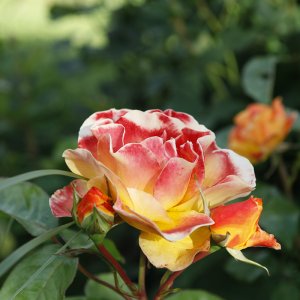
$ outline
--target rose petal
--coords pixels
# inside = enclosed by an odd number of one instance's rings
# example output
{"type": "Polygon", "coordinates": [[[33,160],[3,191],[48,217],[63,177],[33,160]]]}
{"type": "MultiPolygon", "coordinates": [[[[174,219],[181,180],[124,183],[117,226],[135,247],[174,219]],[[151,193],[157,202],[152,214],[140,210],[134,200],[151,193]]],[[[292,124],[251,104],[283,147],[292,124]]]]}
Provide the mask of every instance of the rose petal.
{"type": "Polygon", "coordinates": [[[179,203],[184,195],[188,186],[190,178],[196,163],[191,163],[181,158],[175,157],[170,159],[162,171],[157,180],[155,184],[154,191],[154,197],[160,201],[165,209],[172,207],[179,203]]]}
{"type": "Polygon", "coordinates": [[[184,124],[178,119],[170,117],[159,111],[148,111],[144,112],[136,110],[132,110],[125,115],[120,118],[117,122],[118,124],[122,124],[126,129],[124,140],[125,144],[129,143],[133,143],[140,142],[150,137],[155,136],[161,136],[166,133],[165,139],[169,139],[178,135],[184,126],[184,124]]]}
{"type": "Polygon", "coordinates": [[[160,137],[154,136],[156,137],[152,137],[148,138],[141,142],[142,147],[143,146],[152,152],[155,157],[157,161],[160,165],[166,160],[165,149],[164,143],[162,138],[160,137]]]}
{"type": "Polygon", "coordinates": [[[71,171],[76,174],[80,175],[89,179],[89,178],[100,177],[104,176],[110,181],[112,186],[116,189],[117,193],[123,200],[123,202],[129,205],[132,205],[131,200],[126,188],[119,178],[109,169],[100,162],[95,160],[95,159],[89,151],[84,149],[77,149],[75,150],[66,150],[63,155],[65,159],[66,163],[71,171]]]}
{"type": "Polygon", "coordinates": [[[204,193],[209,204],[212,207],[239,197],[248,195],[255,186],[255,176],[253,167],[249,161],[249,160],[237,154],[230,150],[215,149],[205,154],[205,178],[203,184],[204,193]]]}
{"type": "Polygon", "coordinates": [[[186,127],[199,131],[205,131],[209,130],[203,125],[200,125],[192,116],[182,112],[177,112],[171,109],[168,109],[164,111],[164,115],[165,114],[173,118],[175,118],[181,121],[185,126],[186,127]]]}
{"type": "Polygon", "coordinates": [[[278,243],[273,234],[270,234],[264,231],[258,226],[256,231],[247,242],[245,246],[245,248],[250,247],[265,247],[272,248],[276,250],[280,250],[281,249],[281,245],[278,243]]]}
{"type": "Polygon", "coordinates": [[[269,246],[277,248],[279,244],[275,241],[274,237],[260,230],[258,223],[259,218],[262,211],[262,199],[251,197],[248,200],[224,206],[220,206],[212,210],[211,211],[211,216],[215,223],[215,224],[211,226],[211,230],[212,234],[225,235],[229,232],[229,237],[226,244],[226,247],[241,250],[250,246],[269,246]]]}
{"type": "Polygon", "coordinates": [[[117,110],[115,109],[111,109],[109,110],[95,113],[85,120],[81,127],[79,131],[78,145],[80,149],[81,148],[89,150],[94,156],[97,152],[97,139],[94,135],[92,131],[92,127],[97,127],[101,125],[110,124],[114,122],[119,119],[123,115],[129,111],[126,109],[117,110]]]}
{"type": "Polygon", "coordinates": [[[72,181],[72,183],[65,187],[56,191],[49,199],[49,203],[52,213],[55,217],[71,217],[72,215],[71,213],[73,205],[73,201],[74,188],[81,198],[82,197],[84,196],[88,190],[86,181],[78,179],[79,180],[76,180],[72,181]]]}
{"type": "Polygon", "coordinates": [[[152,264],[157,268],[167,268],[173,272],[185,269],[192,263],[196,254],[202,251],[208,251],[210,242],[209,241],[210,234],[208,228],[201,228],[196,231],[190,235],[179,241],[173,242],[168,241],[158,235],[145,232],[142,232],[139,239],[139,244],[142,250],[152,264]]]}
{"type": "Polygon", "coordinates": [[[160,230],[165,238],[171,241],[176,241],[181,239],[193,232],[200,227],[212,225],[214,222],[210,217],[202,213],[195,211],[192,210],[188,211],[172,211],[168,212],[168,216],[173,222],[159,224],[160,230]]]}
{"type": "MultiPolygon", "coordinates": [[[[159,210],[156,203],[154,210],[148,207],[151,205],[151,196],[149,195],[145,201],[140,197],[132,200],[133,203],[137,203],[141,201],[147,202],[146,207],[153,212],[158,211],[158,215],[156,216],[148,213],[144,213],[142,207],[138,208],[140,213],[134,210],[134,206],[130,207],[126,205],[118,198],[113,208],[128,224],[142,231],[158,234],[170,241],[180,240],[199,228],[213,224],[213,220],[204,214],[193,211],[185,212],[168,212],[166,217],[163,212],[159,210]]],[[[131,196],[143,196],[143,193],[135,193],[135,195],[131,193],[131,196]]]]}
{"type": "Polygon", "coordinates": [[[132,201],[133,205],[132,209],[138,214],[152,221],[157,222],[169,222],[171,221],[166,212],[159,201],[158,201],[150,194],[137,189],[132,188],[128,188],[128,191],[132,201]]]}
{"type": "Polygon", "coordinates": [[[113,152],[114,152],[121,148],[124,144],[124,137],[125,129],[122,125],[118,124],[105,124],[107,125],[96,126],[92,126],[91,130],[93,134],[97,139],[97,140],[103,135],[109,135],[111,138],[111,145],[113,152]]]}
{"type": "Polygon", "coordinates": [[[123,147],[117,152],[113,155],[117,162],[117,172],[119,176],[127,187],[131,187],[136,188],[143,190],[154,176],[157,175],[160,170],[160,166],[152,152],[140,144],[128,144],[123,147]]]}

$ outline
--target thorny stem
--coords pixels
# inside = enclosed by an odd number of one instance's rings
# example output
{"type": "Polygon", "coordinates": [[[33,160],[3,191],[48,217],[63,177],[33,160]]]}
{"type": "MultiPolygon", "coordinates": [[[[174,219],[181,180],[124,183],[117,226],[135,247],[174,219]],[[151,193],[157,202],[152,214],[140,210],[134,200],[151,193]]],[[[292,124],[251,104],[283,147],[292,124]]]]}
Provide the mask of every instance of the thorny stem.
{"type": "Polygon", "coordinates": [[[139,299],[142,300],[147,300],[147,297],[145,284],[146,266],[147,259],[146,258],[142,251],[141,252],[140,254],[139,269],[138,283],[139,289],[139,299]]]}
{"type": "Polygon", "coordinates": [[[93,274],[88,271],[80,264],[78,264],[78,269],[82,274],[96,282],[108,288],[113,290],[124,298],[124,299],[129,300],[132,298],[128,295],[126,295],[121,291],[112,285],[105,281],[100,279],[93,274]]]}

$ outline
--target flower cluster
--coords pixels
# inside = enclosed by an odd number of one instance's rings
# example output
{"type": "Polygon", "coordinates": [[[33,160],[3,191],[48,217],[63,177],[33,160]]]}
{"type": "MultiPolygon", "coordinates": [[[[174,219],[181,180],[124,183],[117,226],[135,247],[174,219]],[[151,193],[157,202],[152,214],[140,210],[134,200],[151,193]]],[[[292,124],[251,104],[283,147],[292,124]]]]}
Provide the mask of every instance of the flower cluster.
{"type": "Polygon", "coordinates": [[[209,252],[212,240],[229,248],[240,250],[252,246],[261,246],[279,249],[280,247],[273,235],[268,234],[259,227],[258,222],[262,209],[262,200],[252,197],[242,202],[225,205],[229,201],[249,194],[255,187],[255,177],[253,167],[247,159],[228,149],[221,149],[216,145],[214,133],[199,123],[189,115],[171,110],[152,110],[144,112],[138,110],[113,109],[93,114],[83,123],[79,133],[78,148],[74,150],[66,150],[63,155],[70,170],[84,178],[73,181],[70,185],[54,193],[50,200],[50,204],[53,214],[58,217],[73,216],[78,225],[92,232],[106,232],[121,219],[140,231],[139,244],[141,249],[152,264],[158,268],[167,268],[173,272],[184,269],[197,259],[198,254],[209,252]]]}

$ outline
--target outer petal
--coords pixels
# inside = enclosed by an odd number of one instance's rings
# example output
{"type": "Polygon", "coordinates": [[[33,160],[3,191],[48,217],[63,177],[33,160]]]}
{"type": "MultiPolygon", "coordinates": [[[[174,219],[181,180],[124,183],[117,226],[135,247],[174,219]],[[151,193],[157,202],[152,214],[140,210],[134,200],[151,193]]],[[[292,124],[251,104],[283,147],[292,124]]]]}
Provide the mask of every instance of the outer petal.
{"type": "Polygon", "coordinates": [[[118,176],[100,162],[96,160],[88,150],[82,149],[78,149],[74,150],[66,150],[63,155],[65,157],[66,163],[72,172],[79,175],[89,178],[100,177],[105,176],[111,184],[112,188],[116,190],[117,194],[122,198],[123,202],[127,205],[132,205],[131,200],[126,188],[123,184],[118,176]]]}
{"type": "Polygon", "coordinates": [[[58,190],[50,197],[49,202],[52,213],[55,217],[72,217],[71,213],[73,205],[73,198],[74,188],[77,193],[78,193],[80,197],[83,197],[87,191],[88,190],[86,181],[78,179],[79,180],[75,180],[70,184],[61,189],[58,190]]]}
{"type": "Polygon", "coordinates": [[[63,153],[63,157],[65,158],[66,163],[70,170],[74,173],[82,176],[89,179],[99,176],[103,175],[103,169],[101,166],[95,159],[92,155],[90,151],[83,149],[78,149],[74,150],[67,150],[63,153]]]}
{"type": "Polygon", "coordinates": [[[261,231],[258,225],[258,221],[262,210],[262,199],[251,197],[245,201],[224,206],[220,206],[212,210],[211,211],[211,216],[215,223],[215,224],[211,226],[211,230],[212,234],[223,235],[230,234],[226,244],[227,247],[239,250],[252,246],[266,246],[278,249],[279,245],[276,241],[273,236],[261,231]]]}
{"type": "Polygon", "coordinates": [[[49,202],[52,213],[55,217],[70,217],[72,216],[71,212],[73,204],[73,189],[71,185],[68,185],[63,188],[58,190],[50,197],[49,202]]]}
{"type": "Polygon", "coordinates": [[[210,243],[209,241],[210,235],[208,228],[201,228],[194,232],[190,235],[185,237],[185,238],[175,242],[171,242],[166,240],[158,235],[145,232],[142,232],[139,239],[139,244],[142,250],[149,260],[155,267],[160,268],[167,268],[171,271],[175,272],[186,268],[193,262],[195,255],[201,251],[208,251],[210,243]]]}
{"type": "Polygon", "coordinates": [[[247,242],[245,246],[245,248],[250,247],[265,247],[272,248],[278,250],[282,249],[281,248],[281,245],[277,242],[273,234],[270,234],[264,231],[258,226],[256,231],[247,242]]]}
{"type": "Polygon", "coordinates": [[[230,150],[223,150],[219,149],[214,145],[211,146],[212,150],[208,151],[205,157],[205,179],[203,183],[204,189],[204,193],[209,204],[213,207],[236,198],[248,195],[255,186],[255,176],[253,167],[249,161],[249,160],[237,154],[230,150]]]}

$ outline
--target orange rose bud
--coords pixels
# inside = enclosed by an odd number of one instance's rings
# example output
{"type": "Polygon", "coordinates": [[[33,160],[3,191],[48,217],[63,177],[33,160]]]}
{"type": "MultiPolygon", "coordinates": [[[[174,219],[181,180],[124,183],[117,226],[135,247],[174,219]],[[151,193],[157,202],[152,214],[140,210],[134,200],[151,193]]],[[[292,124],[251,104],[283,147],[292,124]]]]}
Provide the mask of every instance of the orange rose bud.
{"type": "Polygon", "coordinates": [[[76,212],[75,218],[79,226],[83,228],[92,233],[105,233],[113,226],[114,222],[114,217],[115,213],[112,206],[113,204],[111,198],[102,192],[96,187],[92,187],[79,202],[75,210],[76,212]]]}
{"type": "Polygon", "coordinates": [[[245,201],[217,207],[211,210],[211,217],[215,223],[210,227],[211,229],[213,240],[215,236],[216,242],[220,242],[223,235],[223,245],[226,247],[241,250],[250,247],[269,247],[277,250],[282,248],[273,235],[264,231],[259,227],[258,223],[262,210],[262,200],[259,198],[255,198],[252,196],[247,200],[245,201]]]}
{"type": "Polygon", "coordinates": [[[235,126],[232,130],[229,136],[229,148],[230,148],[241,155],[247,157],[252,163],[256,163],[265,160],[285,138],[289,132],[297,116],[295,113],[287,113],[284,108],[281,98],[278,97],[273,100],[272,105],[268,105],[257,103],[249,105],[245,110],[236,115],[234,119],[235,126]]]}

